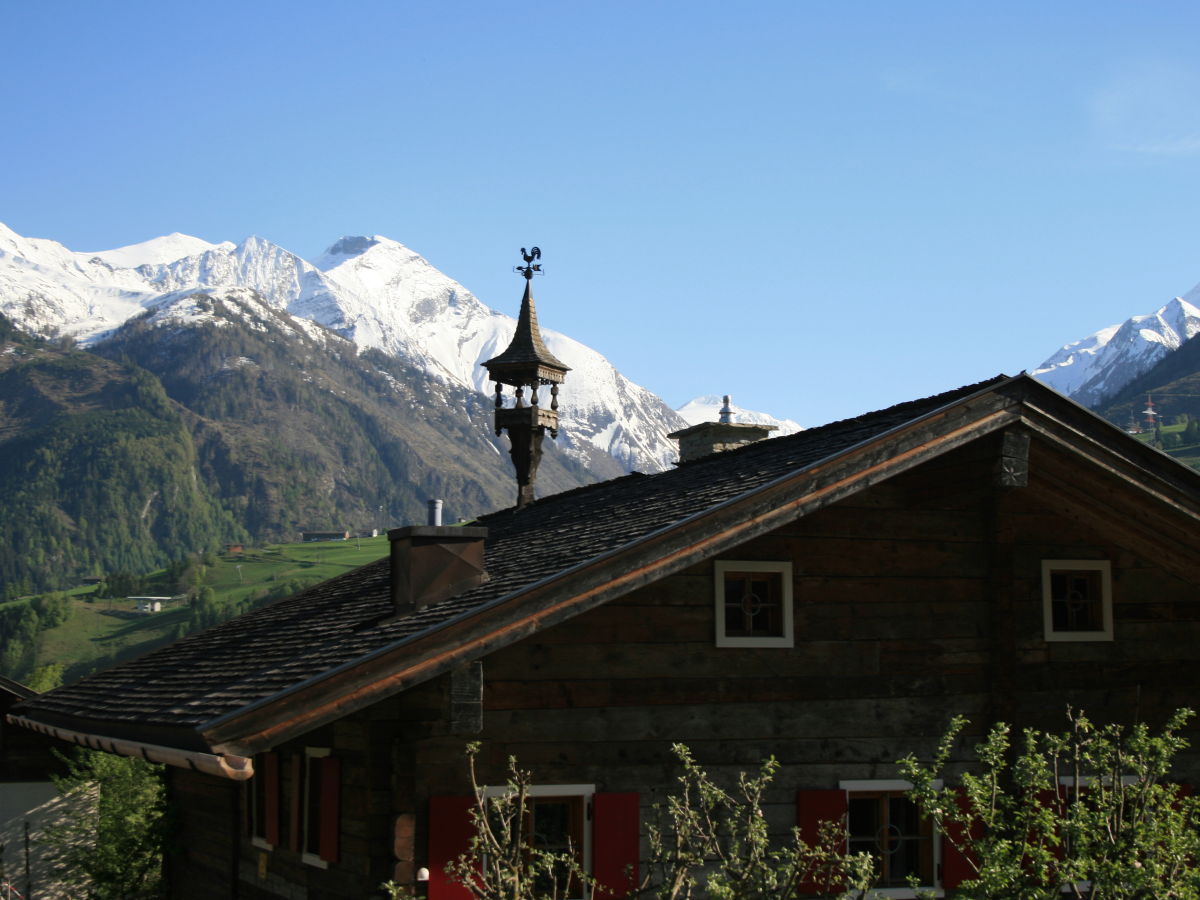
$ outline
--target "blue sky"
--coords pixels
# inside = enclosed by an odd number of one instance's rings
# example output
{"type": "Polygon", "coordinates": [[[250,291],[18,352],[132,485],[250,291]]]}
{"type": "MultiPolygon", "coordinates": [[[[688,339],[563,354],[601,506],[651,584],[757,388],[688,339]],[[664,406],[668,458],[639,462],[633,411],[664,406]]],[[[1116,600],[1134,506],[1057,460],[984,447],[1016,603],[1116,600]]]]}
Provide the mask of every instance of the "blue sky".
{"type": "Polygon", "coordinates": [[[106,249],[177,230],[217,242],[257,234],[310,258],[343,234],[383,234],[408,245],[495,307],[515,314],[522,282],[511,270],[521,246],[541,245],[548,274],[535,285],[541,322],[597,348],[630,377],[677,406],[699,393],[732,393],[738,403],[813,425],[1039,363],[1063,343],[1162,304],[1200,281],[1196,218],[1200,185],[1200,6],[1193,3],[808,3],[798,2],[318,3],[23,3],[1,0],[0,79],[5,86],[0,177],[0,219],[22,235],[53,238],[76,250],[106,249]]]}

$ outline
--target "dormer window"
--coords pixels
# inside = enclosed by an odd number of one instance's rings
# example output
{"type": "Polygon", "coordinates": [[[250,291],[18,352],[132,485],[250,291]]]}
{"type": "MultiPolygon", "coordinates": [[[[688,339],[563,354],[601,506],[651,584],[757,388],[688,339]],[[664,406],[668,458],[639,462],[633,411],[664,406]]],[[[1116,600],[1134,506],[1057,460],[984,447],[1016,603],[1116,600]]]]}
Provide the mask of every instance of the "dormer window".
{"type": "Polygon", "coordinates": [[[1045,640],[1050,641],[1113,641],[1113,629],[1110,562],[1104,560],[1042,560],[1042,585],[1045,640]]]}
{"type": "Polygon", "coordinates": [[[715,598],[716,644],[720,647],[790,647],[794,645],[793,616],[792,567],[791,562],[761,561],[716,561],[715,566],[715,598]]]}

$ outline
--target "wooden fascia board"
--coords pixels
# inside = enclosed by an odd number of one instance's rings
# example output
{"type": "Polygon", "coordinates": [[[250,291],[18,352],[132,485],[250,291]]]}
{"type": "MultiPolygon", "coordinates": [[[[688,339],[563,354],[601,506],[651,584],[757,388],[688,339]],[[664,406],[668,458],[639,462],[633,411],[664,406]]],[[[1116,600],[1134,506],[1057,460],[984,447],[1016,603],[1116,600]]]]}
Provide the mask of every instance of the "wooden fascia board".
{"type": "Polygon", "coordinates": [[[1200,476],[1177,461],[1122,434],[1117,446],[1133,451],[1127,454],[1115,451],[1095,426],[1108,423],[1083,421],[1072,424],[1064,417],[1051,414],[1033,404],[1026,403],[1022,422],[1044,440],[1065,451],[1082,458],[1128,485],[1130,489],[1192,520],[1200,519],[1200,476]]]}
{"type": "MultiPolygon", "coordinates": [[[[1046,467],[1033,466],[1044,501],[1064,515],[1079,515],[1095,529],[1112,533],[1117,541],[1144,558],[1153,560],[1167,570],[1189,582],[1200,583],[1200,503],[1197,499],[1197,484],[1176,487],[1174,480],[1162,481],[1153,471],[1130,466],[1124,457],[1108,458],[1104,455],[1076,453],[1075,457],[1084,465],[1096,468],[1099,475],[1119,490],[1118,494],[1103,495],[1096,490],[1097,481],[1091,478],[1085,487],[1076,479],[1053,473],[1046,467]]],[[[1052,435],[1035,425],[1030,427],[1041,440],[1061,449],[1077,450],[1078,443],[1062,441],[1062,435],[1052,435]]]]}
{"type": "Polygon", "coordinates": [[[872,439],[607,554],[587,562],[409,642],[398,645],[199,729],[213,751],[251,755],[440,675],[463,662],[478,659],[544,629],[741,544],[854,493],[1020,420],[1020,402],[989,390],[872,439]]]}

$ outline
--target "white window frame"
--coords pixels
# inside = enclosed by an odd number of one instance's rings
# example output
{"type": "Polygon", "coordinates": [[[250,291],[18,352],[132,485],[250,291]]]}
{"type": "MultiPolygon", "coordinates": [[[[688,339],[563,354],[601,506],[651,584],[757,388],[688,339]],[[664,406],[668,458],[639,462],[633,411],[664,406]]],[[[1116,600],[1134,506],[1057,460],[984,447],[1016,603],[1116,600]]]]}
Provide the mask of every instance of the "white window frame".
{"type": "MultiPolygon", "coordinates": [[[[583,819],[581,837],[583,846],[581,855],[583,872],[590,876],[592,872],[592,803],[596,792],[594,784],[540,784],[526,786],[526,798],[547,797],[578,797],[582,799],[582,811],[583,819]]],[[[483,787],[484,799],[508,796],[516,793],[507,785],[483,787]]],[[[585,898],[568,898],[568,900],[585,900],[585,898]]]]}
{"type": "Polygon", "coordinates": [[[1048,642],[1090,642],[1114,640],[1111,565],[1110,560],[1088,559],[1044,559],[1041,565],[1041,578],[1044,632],[1044,639],[1048,642]],[[1051,572],[1055,570],[1082,571],[1095,571],[1100,573],[1101,589],[1101,613],[1104,626],[1101,630],[1085,631],[1054,631],[1051,589],[1051,572]]]}
{"type": "Polygon", "coordinates": [[[793,583],[793,569],[791,561],[764,561],[716,560],[714,566],[714,598],[716,641],[716,647],[794,648],[793,583]],[[725,632],[725,576],[726,572],[762,572],[777,573],[781,575],[782,588],[781,597],[782,602],[783,632],[782,636],[760,637],[727,636],[725,632]]]}
{"type": "MultiPolygon", "coordinates": [[[[838,786],[847,793],[847,810],[850,795],[856,792],[896,792],[912,790],[913,785],[910,781],[899,779],[858,779],[839,781],[838,786]]],[[[935,820],[931,825],[931,843],[934,884],[920,886],[921,891],[932,891],[934,897],[945,897],[945,892],[941,882],[942,852],[941,833],[935,820]]],[[[876,888],[866,893],[867,900],[882,900],[882,898],[894,898],[894,900],[914,900],[917,895],[911,888],[876,888]]],[[[935,779],[931,785],[936,789],[941,789],[944,785],[942,779],[935,779]]],[[[847,819],[847,852],[849,852],[849,836],[847,819]]]]}
{"type": "Polygon", "coordinates": [[[329,863],[317,854],[308,851],[310,827],[320,828],[319,822],[314,825],[309,821],[310,805],[310,793],[313,789],[313,780],[310,776],[311,764],[312,759],[325,758],[331,756],[331,748],[325,747],[306,747],[304,749],[304,758],[302,775],[303,785],[301,800],[302,804],[300,820],[301,830],[300,839],[301,861],[306,864],[327,870],[329,863]]]}

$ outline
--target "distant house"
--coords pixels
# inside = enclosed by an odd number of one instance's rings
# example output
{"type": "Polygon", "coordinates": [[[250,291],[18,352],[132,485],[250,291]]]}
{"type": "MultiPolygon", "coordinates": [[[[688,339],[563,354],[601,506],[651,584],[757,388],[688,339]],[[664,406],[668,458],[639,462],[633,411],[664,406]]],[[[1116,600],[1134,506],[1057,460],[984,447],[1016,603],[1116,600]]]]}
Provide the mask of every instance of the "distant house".
{"type": "Polygon", "coordinates": [[[135,602],[136,611],[140,613],[147,614],[157,613],[161,611],[164,603],[168,602],[173,598],[164,596],[146,596],[134,597],[132,596],[125,599],[135,602]]]}
{"type": "Polygon", "coordinates": [[[229,554],[241,554],[245,551],[243,545],[239,543],[226,544],[226,552],[229,554]]]}
{"type": "MultiPolygon", "coordinates": [[[[469,527],[418,526],[390,531],[391,556],[102,673],[22,702],[12,721],[70,741],[165,762],[178,811],[178,841],[167,870],[172,898],[368,897],[389,877],[439,900],[463,898],[444,866],[468,846],[470,796],[462,749],[467,740],[482,741],[478,770],[484,783],[501,783],[510,753],[535,776],[531,815],[548,841],[568,842],[610,897],[647,865],[646,823],[675,777],[670,744],[684,741],[706,767],[727,777],[773,754],[782,766],[765,802],[768,825],[780,836],[830,818],[848,821],[854,847],[879,847],[888,897],[910,896],[906,875],[952,897],[966,864],[911,811],[894,761],[908,751],[928,757],[952,715],[1059,730],[1068,703],[1098,719],[1161,725],[1173,708],[1194,704],[1200,681],[1200,475],[1028,377],[999,378],[789,435],[695,458],[655,475],[632,474],[483,516],[469,527]]],[[[1200,778],[1200,730],[1193,723],[1179,761],[1184,778],[1200,778]]],[[[970,757],[969,739],[952,762],[970,757]]]]}
{"type": "Polygon", "coordinates": [[[348,540],[351,536],[349,531],[301,531],[301,538],[302,542],[341,541],[348,540]]]}

